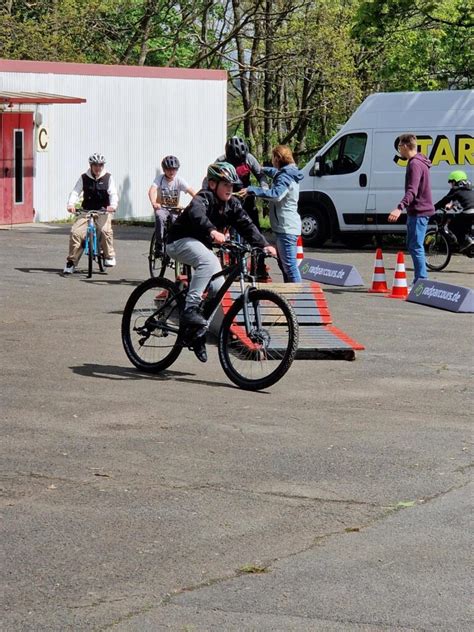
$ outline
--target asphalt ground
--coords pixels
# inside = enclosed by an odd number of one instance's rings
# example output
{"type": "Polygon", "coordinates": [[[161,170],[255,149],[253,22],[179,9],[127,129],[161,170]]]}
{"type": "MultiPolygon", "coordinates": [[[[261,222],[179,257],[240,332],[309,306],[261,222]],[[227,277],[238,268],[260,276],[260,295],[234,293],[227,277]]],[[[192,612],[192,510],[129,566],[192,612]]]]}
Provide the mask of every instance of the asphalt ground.
{"type": "MultiPolygon", "coordinates": [[[[214,347],[209,347],[210,361],[204,366],[187,350],[164,375],[139,374],[128,362],[120,341],[121,312],[130,292],[147,274],[146,252],[151,229],[119,226],[115,228],[118,266],[88,281],[83,273],[62,277],[69,226],[42,225],[0,230],[1,425],[2,467],[1,604],[0,630],[243,631],[472,630],[470,570],[472,561],[470,469],[471,457],[473,314],[456,314],[367,293],[367,289],[324,286],[334,324],[366,347],[353,362],[337,360],[297,360],[283,380],[267,391],[253,394],[237,389],[225,378],[214,347]]],[[[375,249],[356,251],[333,248],[307,254],[315,258],[353,264],[370,286],[375,249]]],[[[431,276],[441,281],[473,287],[473,261],[457,255],[446,271],[431,276]]],[[[384,251],[388,282],[392,280],[397,253],[384,251]]]]}

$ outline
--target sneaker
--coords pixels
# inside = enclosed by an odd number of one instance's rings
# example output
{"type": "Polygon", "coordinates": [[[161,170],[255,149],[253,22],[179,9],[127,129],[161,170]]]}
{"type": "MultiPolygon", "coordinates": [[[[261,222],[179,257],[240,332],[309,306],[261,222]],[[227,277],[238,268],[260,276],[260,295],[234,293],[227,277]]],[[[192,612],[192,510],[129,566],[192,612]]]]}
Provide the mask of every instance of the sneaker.
{"type": "Polygon", "coordinates": [[[70,274],[74,273],[75,269],[73,262],[68,260],[65,267],[63,271],[63,274],[70,274]]]}
{"type": "Polygon", "coordinates": [[[112,258],[105,258],[104,261],[104,265],[107,267],[113,267],[116,265],[116,261],[115,257],[110,257],[112,258]]]}
{"type": "Polygon", "coordinates": [[[193,349],[194,353],[199,361],[203,363],[207,362],[208,356],[207,357],[206,343],[205,345],[206,337],[202,336],[198,338],[193,342],[193,349]]]}
{"type": "Polygon", "coordinates": [[[194,307],[189,307],[184,310],[181,316],[180,322],[184,325],[189,326],[207,326],[207,321],[203,316],[198,306],[192,306],[194,307]]]}

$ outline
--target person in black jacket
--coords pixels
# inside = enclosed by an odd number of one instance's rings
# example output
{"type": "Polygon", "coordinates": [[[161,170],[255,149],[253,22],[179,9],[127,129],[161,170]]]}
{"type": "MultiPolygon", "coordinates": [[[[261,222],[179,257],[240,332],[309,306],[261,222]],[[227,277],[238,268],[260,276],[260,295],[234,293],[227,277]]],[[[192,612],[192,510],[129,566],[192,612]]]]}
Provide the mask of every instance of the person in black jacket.
{"type": "MultiPolygon", "coordinates": [[[[234,166],[240,182],[234,186],[234,193],[243,188],[247,189],[251,184],[251,176],[253,176],[257,182],[259,187],[265,189],[269,187],[269,184],[263,168],[254,155],[250,153],[247,143],[241,138],[237,136],[232,136],[227,141],[225,145],[225,154],[217,159],[216,162],[227,162],[234,166]]],[[[242,206],[258,229],[261,230],[258,209],[256,205],[256,199],[254,195],[248,195],[242,202],[242,206]]],[[[256,270],[252,270],[252,274],[256,275],[258,281],[263,282],[267,282],[271,281],[264,260],[264,256],[257,257],[256,270]]]]}
{"type": "Polygon", "coordinates": [[[455,235],[459,245],[459,250],[462,251],[470,247],[474,242],[471,232],[474,219],[474,192],[465,172],[461,170],[452,171],[447,179],[451,187],[450,192],[435,204],[435,209],[458,207],[460,212],[456,214],[450,222],[449,227],[455,235]],[[471,210],[471,213],[466,212],[471,210]]]}
{"type": "MultiPolygon", "coordinates": [[[[199,192],[179,216],[168,233],[167,252],[170,256],[180,262],[192,266],[193,272],[181,320],[183,325],[202,327],[208,325],[200,309],[203,294],[212,276],[221,270],[219,259],[211,250],[213,244],[223,244],[226,239],[225,231],[232,226],[251,246],[260,246],[270,255],[276,256],[275,248],[269,245],[243,208],[239,200],[232,196],[234,184],[240,182],[235,169],[231,164],[224,162],[210,164],[207,171],[208,188],[199,192]]],[[[218,277],[210,288],[212,292],[216,292],[224,282],[223,277],[218,277]]],[[[196,355],[202,361],[206,361],[207,357],[195,349],[196,355]]]]}

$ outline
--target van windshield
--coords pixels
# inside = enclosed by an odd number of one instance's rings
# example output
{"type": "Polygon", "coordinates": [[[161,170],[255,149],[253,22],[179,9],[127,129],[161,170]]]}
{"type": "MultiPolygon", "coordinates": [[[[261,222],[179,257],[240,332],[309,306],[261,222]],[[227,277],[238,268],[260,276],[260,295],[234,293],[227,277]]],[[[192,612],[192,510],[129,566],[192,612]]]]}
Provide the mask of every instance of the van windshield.
{"type": "Polygon", "coordinates": [[[366,133],[349,134],[337,140],[326,152],[322,157],[322,175],[337,175],[351,173],[357,171],[362,164],[365,152],[367,137],[366,133]]]}

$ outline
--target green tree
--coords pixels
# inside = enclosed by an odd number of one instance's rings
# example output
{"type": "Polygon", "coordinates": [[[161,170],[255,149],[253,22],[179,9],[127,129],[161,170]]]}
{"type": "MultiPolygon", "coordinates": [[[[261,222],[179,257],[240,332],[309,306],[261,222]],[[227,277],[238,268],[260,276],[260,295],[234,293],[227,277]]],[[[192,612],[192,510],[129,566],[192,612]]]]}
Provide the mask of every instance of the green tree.
{"type": "Polygon", "coordinates": [[[358,70],[367,90],[428,90],[454,88],[472,88],[474,83],[474,0],[376,0],[371,2],[363,1],[355,15],[353,31],[353,36],[359,44],[358,70]]]}

